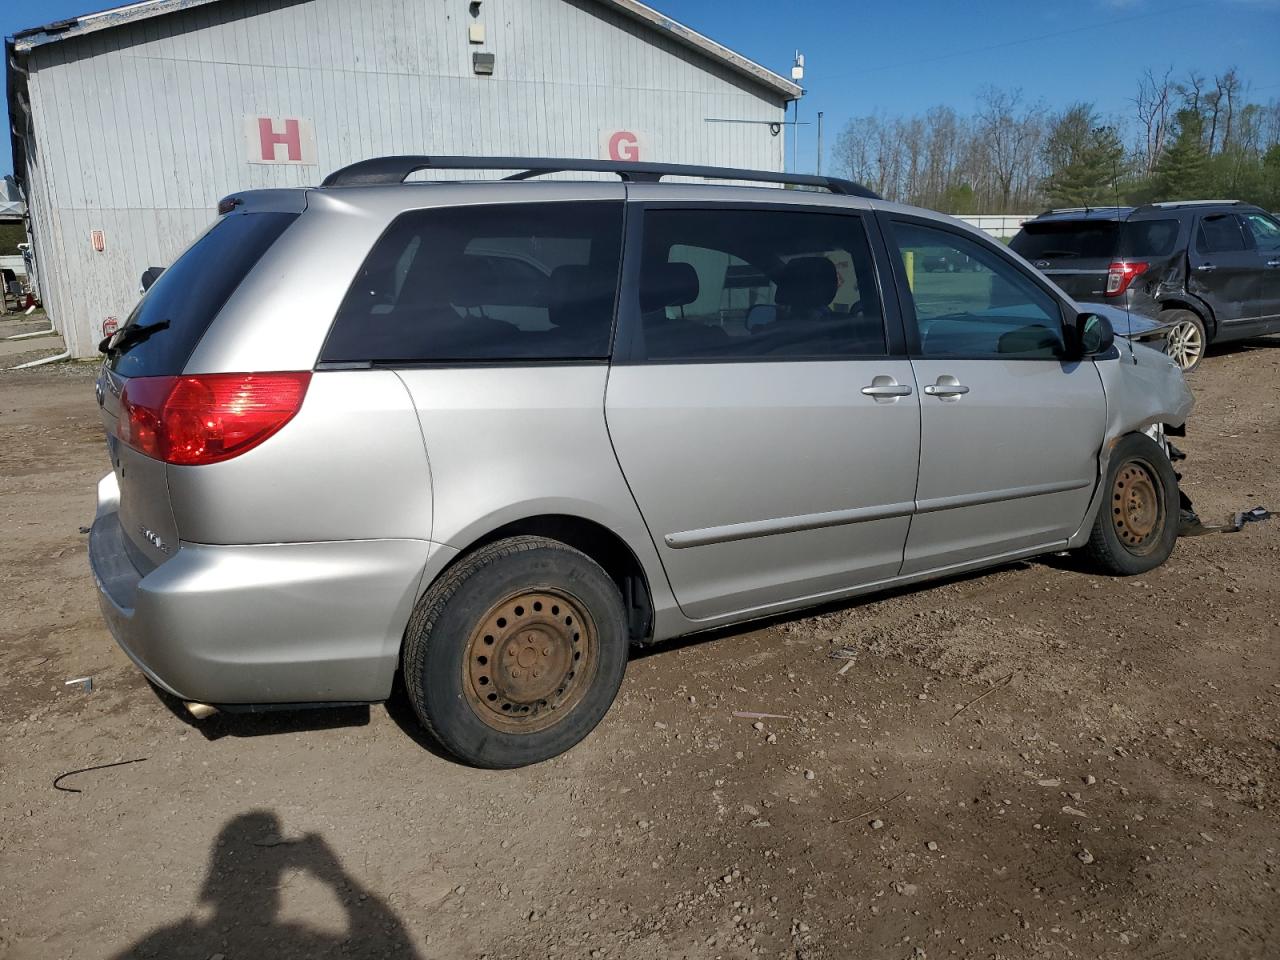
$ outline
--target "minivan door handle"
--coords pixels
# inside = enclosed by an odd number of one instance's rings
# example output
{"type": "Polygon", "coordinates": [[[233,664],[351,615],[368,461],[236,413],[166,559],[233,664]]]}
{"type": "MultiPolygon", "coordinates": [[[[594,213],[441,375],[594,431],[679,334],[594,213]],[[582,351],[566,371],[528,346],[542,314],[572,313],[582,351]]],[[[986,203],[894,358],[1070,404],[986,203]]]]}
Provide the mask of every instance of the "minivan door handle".
{"type": "Polygon", "coordinates": [[[1216,271],[1216,266],[1212,263],[1205,263],[1199,265],[1195,268],[1197,272],[1206,273],[1216,271]]]}
{"type": "Polygon", "coordinates": [[[959,396],[968,393],[970,388],[959,383],[953,375],[941,375],[936,383],[924,386],[924,391],[927,395],[937,397],[944,400],[953,400],[959,396]]]}
{"type": "Polygon", "coordinates": [[[893,377],[886,375],[879,375],[874,377],[872,383],[861,388],[862,394],[875,398],[878,402],[891,401],[895,398],[912,395],[913,389],[910,385],[897,383],[893,377]]]}

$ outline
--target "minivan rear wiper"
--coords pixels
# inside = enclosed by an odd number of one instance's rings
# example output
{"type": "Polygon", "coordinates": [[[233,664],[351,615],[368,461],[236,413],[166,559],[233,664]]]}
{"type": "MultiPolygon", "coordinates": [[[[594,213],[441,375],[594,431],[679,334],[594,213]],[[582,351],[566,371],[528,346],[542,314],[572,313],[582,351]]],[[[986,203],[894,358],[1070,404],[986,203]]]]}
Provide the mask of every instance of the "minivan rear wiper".
{"type": "Polygon", "coordinates": [[[97,346],[100,352],[109,356],[122,354],[139,343],[143,342],[155,333],[168,328],[170,324],[168,319],[150,324],[128,326],[117,333],[104,338],[97,346]]]}

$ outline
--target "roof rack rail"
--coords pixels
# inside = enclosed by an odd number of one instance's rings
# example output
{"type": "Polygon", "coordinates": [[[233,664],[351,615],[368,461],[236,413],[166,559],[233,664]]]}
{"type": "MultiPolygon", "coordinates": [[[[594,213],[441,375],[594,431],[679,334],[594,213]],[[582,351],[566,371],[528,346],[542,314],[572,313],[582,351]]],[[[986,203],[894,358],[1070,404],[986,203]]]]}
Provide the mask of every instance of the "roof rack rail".
{"type": "Polygon", "coordinates": [[[464,170],[485,169],[518,171],[504,180],[521,180],[546,174],[562,172],[594,172],[615,174],[627,182],[656,182],[667,176],[685,176],[709,179],[740,180],[824,188],[835,194],[881,199],[878,194],[853,181],[832,177],[696,165],[610,161],[568,158],[404,155],[373,158],[357,162],[334,171],[322,183],[322,187],[392,184],[402,183],[412,173],[424,170],[464,170]]]}
{"type": "Polygon", "coordinates": [[[1148,204],[1149,206],[1163,209],[1187,206],[1224,205],[1245,205],[1244,201],[1236,200],[1218,199],[1220,200],[1208,199],[1204,200],[1165,201],[1148,204]]]}
{"type": "Polygon", "coordinates": [[[1124,205],[1096,205],[1092,206],[1079,206],[1073,207],[1053,208],[1042,211],[1038,216],[1046,216],[1054,214],[1071,213],[1090,213],[1117,210],[1126,210],[1131,208],[1124,205]]]}

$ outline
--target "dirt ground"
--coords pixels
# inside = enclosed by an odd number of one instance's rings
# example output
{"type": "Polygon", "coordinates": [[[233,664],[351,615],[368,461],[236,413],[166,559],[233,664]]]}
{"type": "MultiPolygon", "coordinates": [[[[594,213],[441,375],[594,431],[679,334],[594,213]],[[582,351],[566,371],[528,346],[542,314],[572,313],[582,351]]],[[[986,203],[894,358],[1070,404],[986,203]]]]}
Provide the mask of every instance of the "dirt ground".
{"type": "MultiPolygon", "coordinates": [[[[661,648],[633,659],[619,700],[599,729],[570,754],[530,769],[499,773],[468,770],[423,748],[405,705],[185,723],[156,697],[101,624],[85,555],[96,480],[108,469],[87,365],[60,366],[0,374],[0,508],[6,553],[0,572],[0,957],[177,957],[638,958],[1277,958],[1280,947],[1280,519],[1181,542],[1168,565],[1135,580],[1098,577],[1056,557],[661,648]],[[76,775],[54,790],[54,777],[79,768],[133,759],[142,761],[76,775]],[[758,723],[733,711],[779,714],[758,723]],[[63,682],[90,675],[92,690],[63,682]]],[[[1199,401],[1185,446],[1185,485],[1207,523],[1258,504],[1280,509],[1280,337],[1211,356],[1191,379],[1199,401]]]]}

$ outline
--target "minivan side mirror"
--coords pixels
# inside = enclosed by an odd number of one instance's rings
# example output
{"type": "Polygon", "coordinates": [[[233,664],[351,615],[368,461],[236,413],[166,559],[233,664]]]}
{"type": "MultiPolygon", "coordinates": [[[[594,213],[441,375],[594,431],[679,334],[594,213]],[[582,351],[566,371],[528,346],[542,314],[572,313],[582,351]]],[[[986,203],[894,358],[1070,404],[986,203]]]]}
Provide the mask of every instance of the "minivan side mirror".
{"type": "Polygon", "coordinates": [[[1110,322],[1104,316],[1094,313],[1079,313],[1070,326],[1070,332],[1077,355],[1083,358],[1103,354],[1109,351],[1114,344],[1115,334],[1110,322]]]}
{"type": "Polygon", "coordinates": [[[154,283],[164,271],[165,267],[151,266],[143,271],[140,281],[141,291],[145,293],[154,283]]]}

